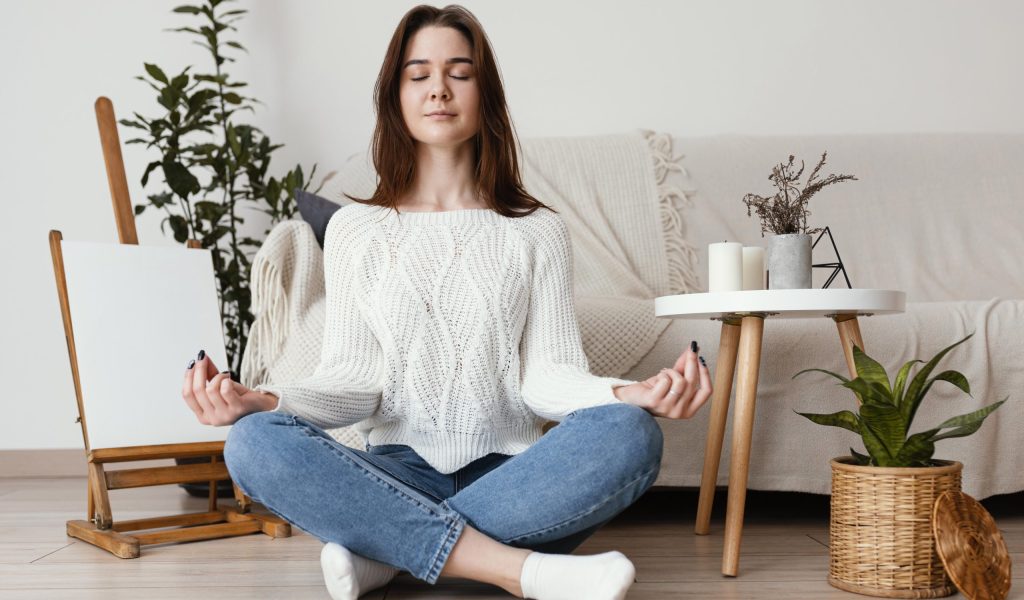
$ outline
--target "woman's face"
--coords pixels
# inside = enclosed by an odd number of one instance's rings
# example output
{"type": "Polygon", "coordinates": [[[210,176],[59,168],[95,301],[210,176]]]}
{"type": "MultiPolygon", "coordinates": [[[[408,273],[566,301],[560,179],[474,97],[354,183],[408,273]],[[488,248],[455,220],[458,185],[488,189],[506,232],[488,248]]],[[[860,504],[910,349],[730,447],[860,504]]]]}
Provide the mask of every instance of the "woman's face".
{"type": "Polygon", "coordinates": [[[429,26],[419,30],[410,40],[403,58],[399,90],[403,118],[414,140],[420,143],[443,147],[456,147],[474,137],[479,129],[479,91],[469,43],[461,33],[454,28],[429,26]],[[431,115],[438,112],[444,115],[431,115]]]}

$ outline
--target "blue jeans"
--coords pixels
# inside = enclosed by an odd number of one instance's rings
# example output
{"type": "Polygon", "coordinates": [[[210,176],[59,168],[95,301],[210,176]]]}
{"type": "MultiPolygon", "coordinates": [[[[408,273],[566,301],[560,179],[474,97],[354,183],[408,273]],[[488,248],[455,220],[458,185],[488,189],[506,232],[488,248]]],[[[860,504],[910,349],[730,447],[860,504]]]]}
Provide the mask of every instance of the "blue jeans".
{"type": "Polygon", "coordinates": [[[254,501],[323,542],[335,542],[360,555],[395,567],[434,585],[466,524],[503,544],[550,553],[568,553],[639,498],[654,483],[660,467],[663,443],[661,430],[654,417],[643,408],[627,404],[612,404],[576,410],[519,455],[489,454],[448,475],[437,472],[408,446],[396,444],[368,446],[368,452],[350,448],[301,418],[278,412],[257,412],[241,418],[231,428],[224,449],[225,462],[235,483],[254,501]]]}

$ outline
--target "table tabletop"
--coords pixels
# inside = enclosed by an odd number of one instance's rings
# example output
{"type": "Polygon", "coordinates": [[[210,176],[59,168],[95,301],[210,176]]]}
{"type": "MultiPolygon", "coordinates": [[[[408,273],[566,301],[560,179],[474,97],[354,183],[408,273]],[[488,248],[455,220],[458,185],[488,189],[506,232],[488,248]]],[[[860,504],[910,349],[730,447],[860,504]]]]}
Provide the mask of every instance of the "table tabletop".
{"type": "Polygon", "coordinates": [[[863,316],[902,313],[905,309],[906,293],[898,290],[868,289],[813,289],[785,289],[695,293],[660,296],[655,299],[655,314],[659,317],[695,319],[699,318],[722,319],[754,314],[772,318],[802,318],[847,315],[863,316]]]}

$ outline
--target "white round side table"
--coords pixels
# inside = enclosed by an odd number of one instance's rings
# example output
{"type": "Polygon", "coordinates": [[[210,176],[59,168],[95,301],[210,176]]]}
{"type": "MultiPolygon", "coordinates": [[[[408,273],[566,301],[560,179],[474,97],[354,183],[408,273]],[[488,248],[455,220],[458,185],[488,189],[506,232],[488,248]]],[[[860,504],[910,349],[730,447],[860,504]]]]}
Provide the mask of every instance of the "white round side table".
{"type": "Polygon", "coordinates": [[[706,445],[695,531],[700,536],[708,533],[734,373],[737,387],[728,486],[727,509],[722,571],[727,576],[737,576],[760,360],[764,318],[794,318],[829,317],[836,323],[851,378],[857,376],[852,350],[854,343],[863,350],[864,346],[857,318],[863,316],[900,313],[905,309],[906,295],[904,291],[869,289],[794,289],[790,290],[760,290],[685,294],[656,297],[655,312],[657,317],[721,320],[722,326],[706,445]]]}

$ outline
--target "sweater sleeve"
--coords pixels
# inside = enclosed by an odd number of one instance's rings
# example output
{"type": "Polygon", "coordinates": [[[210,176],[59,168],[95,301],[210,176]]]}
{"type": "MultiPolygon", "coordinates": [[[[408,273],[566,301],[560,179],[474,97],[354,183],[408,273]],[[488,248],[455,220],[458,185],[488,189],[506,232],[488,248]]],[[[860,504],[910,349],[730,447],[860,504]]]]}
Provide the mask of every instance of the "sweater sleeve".
{"type": "Polygon", "coordinates": [[[325,235],[324,253],[325,269],[325,325],[320,362],[311,375],[299,381],[258,385],[253,390],[272,393],[280,399],[274,410],[298,416],[323,429],[348,426],[372,416],[378,408],[383,388],[383,366],[382,351],[359,306],[356,274],[353,266],[352,253],[356,251],[351,242],[355,233],[350,215],[341,215],[340,209],[329,222],[325,235]]]}
{"type": "Polygon", "coordinates": [[[636,383],[632,380],[597,376],[590,373],[588,360],[583,350],[573,297],[573,268],[571,242],[568,230],[560,216],[553,213],[549,225],[538,229],[533,256],[532,278],[528,312],[520,347],[523,369],[521,392],[525,403],[537,416],[559,422],[574,410],[621,402],[613,394],[613,387],[636,383]]]}

